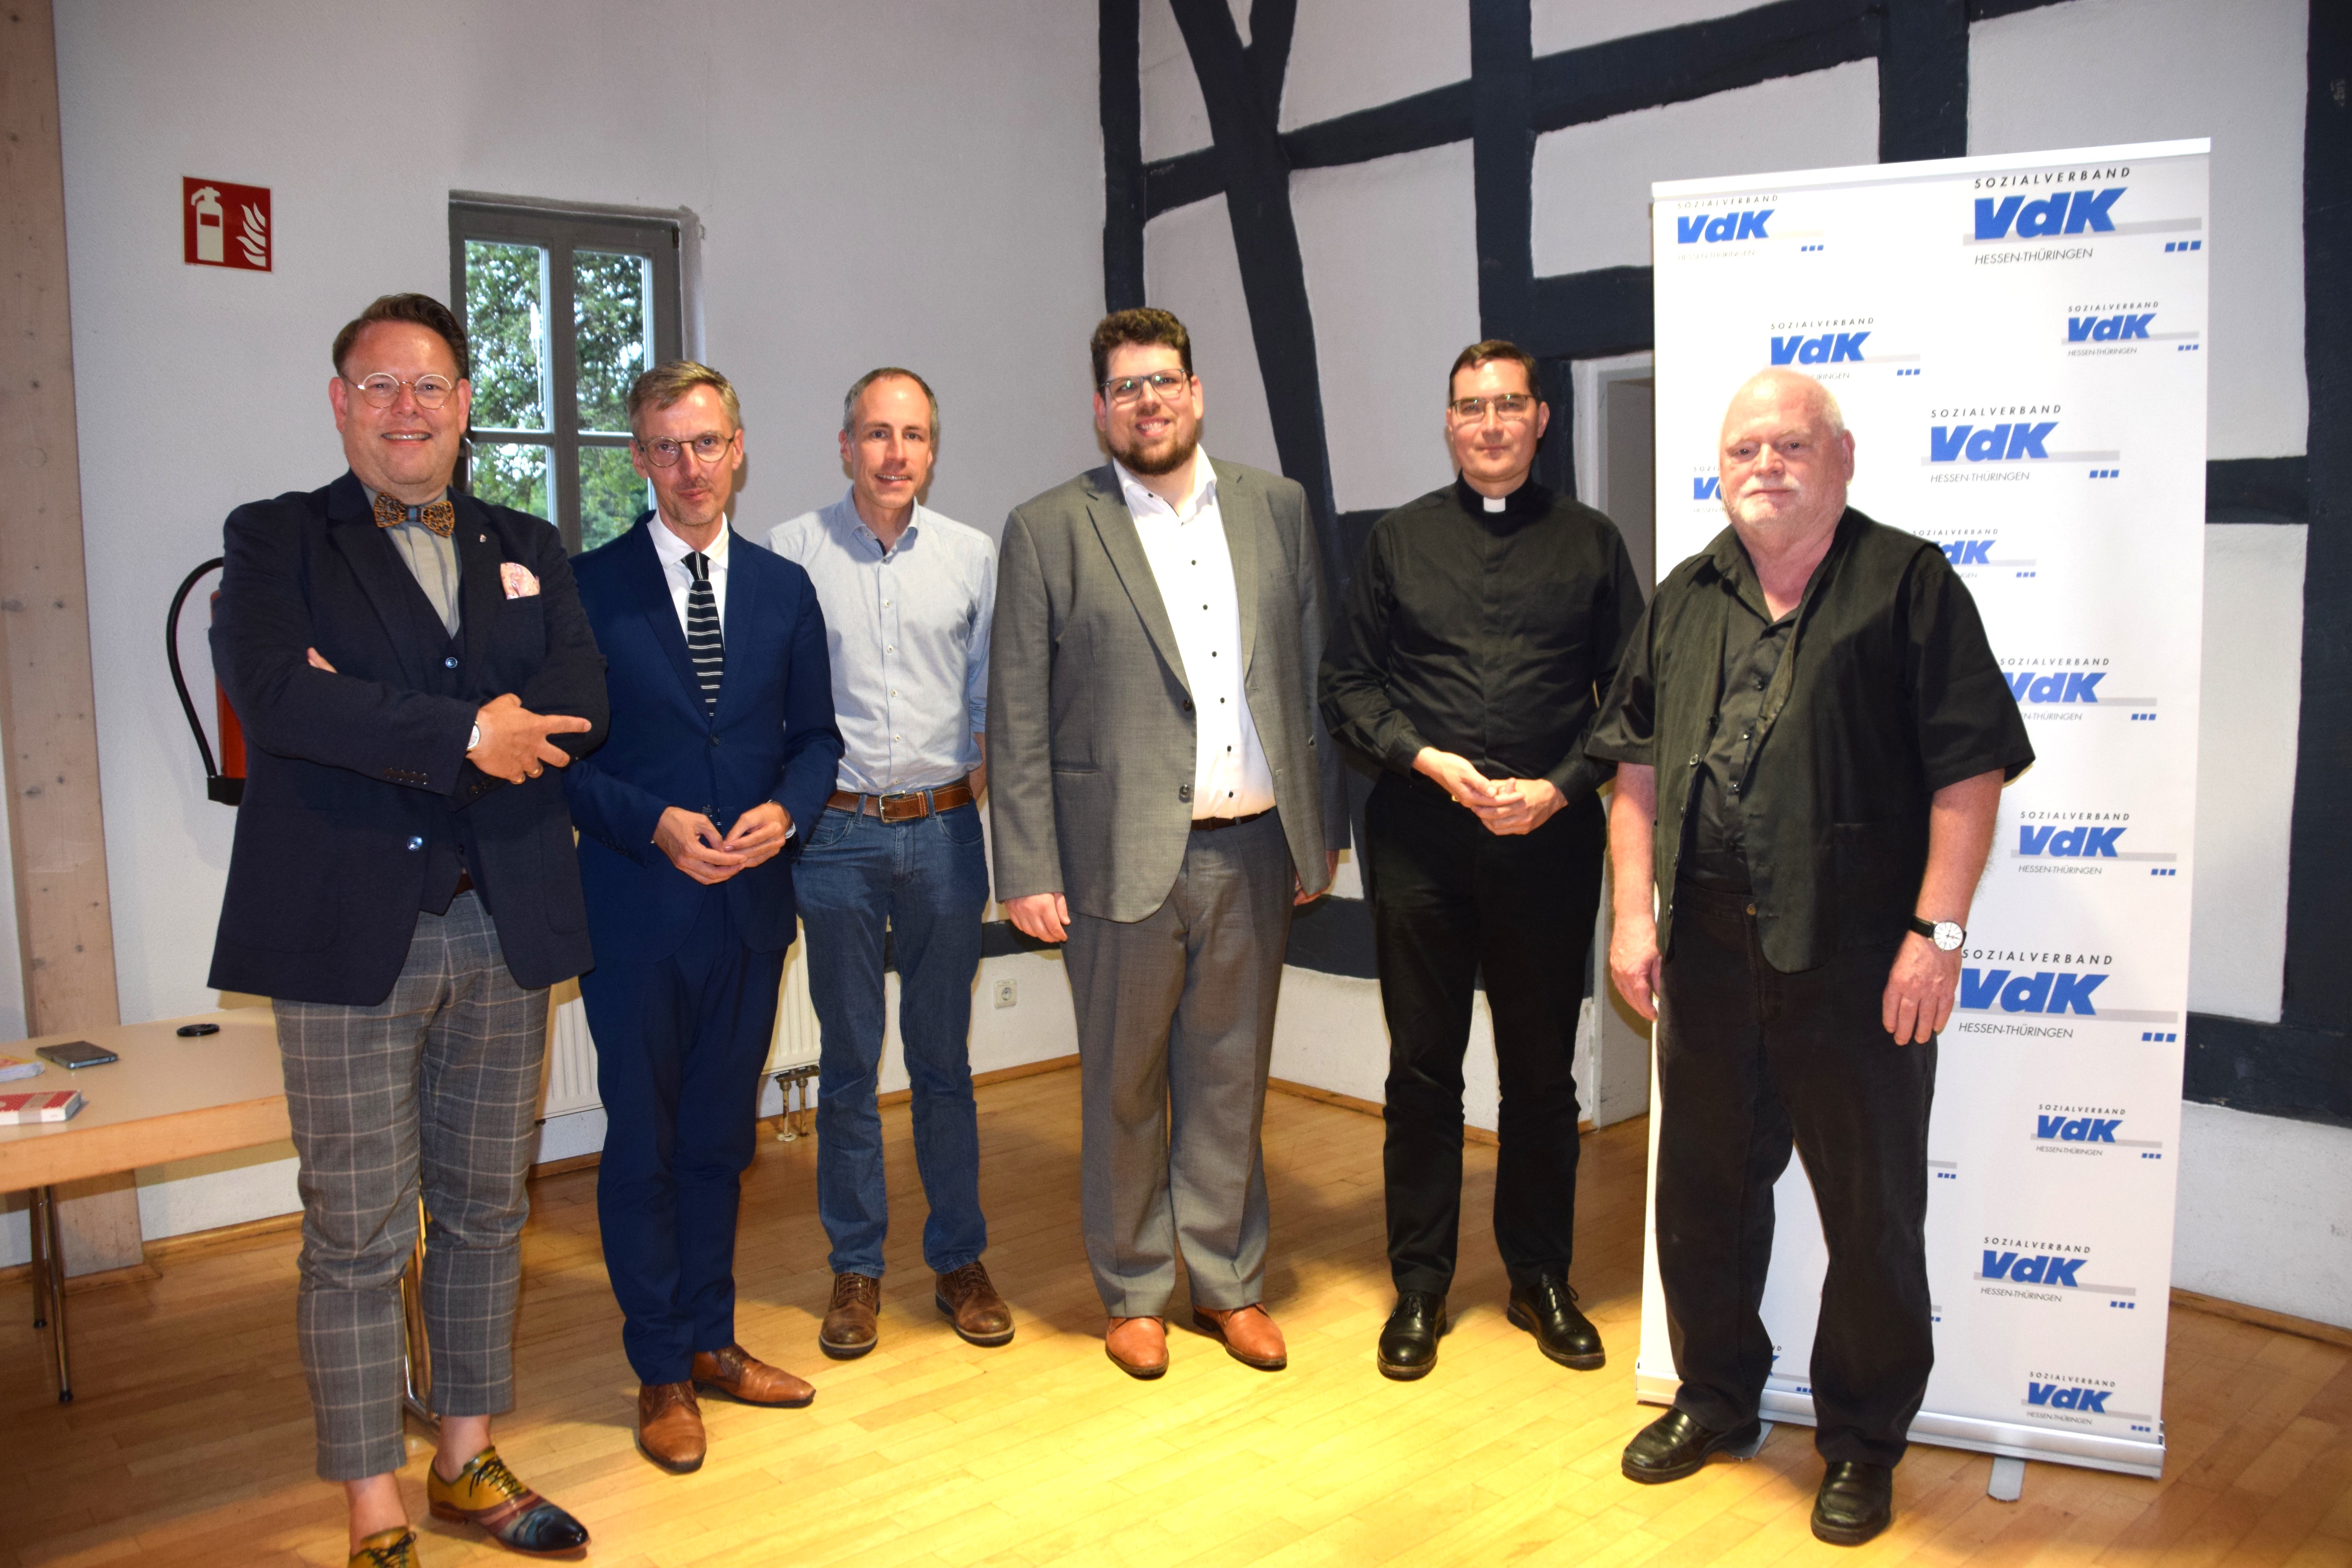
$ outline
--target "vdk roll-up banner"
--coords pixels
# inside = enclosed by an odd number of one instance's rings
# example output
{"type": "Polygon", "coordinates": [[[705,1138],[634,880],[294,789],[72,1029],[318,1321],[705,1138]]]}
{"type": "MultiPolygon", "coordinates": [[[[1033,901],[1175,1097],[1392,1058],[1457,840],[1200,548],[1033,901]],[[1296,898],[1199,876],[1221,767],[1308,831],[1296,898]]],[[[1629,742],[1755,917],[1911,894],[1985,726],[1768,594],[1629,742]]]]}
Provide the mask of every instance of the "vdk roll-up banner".
{"type": "MultiPolygon", "coordinates": [[[[2004,792],[1994,849],[1970,912],[1958,1008],[1941,1040],[1931,1134],[1927,1241],[1937,1361],[1913,1439],[2147,1475],[2158,1474],[2189,952],[2203,563],[2209,142],[2195,141],[1654,184],[1659,575],[1725,528],[1715,465],[1720,422],[1734,389],[1761,367],[1794,365],[1831,387],[1856,439],[1853,505],[1940,546],[1971,591],[2026,720],[2038,762],[2004,792]]],[[[1809,1367],[1826,1255],[1809,1186],[1794,1159],[1777,1189],[1779,1225],[1763,1316],[1777,1349],[1764,1416],[1810,1424],[1809,1367]]],[[[1676,1388],[1652,1238],[1645,1270],[1639,1396],[1664,1403],[1676,1388]]]]}

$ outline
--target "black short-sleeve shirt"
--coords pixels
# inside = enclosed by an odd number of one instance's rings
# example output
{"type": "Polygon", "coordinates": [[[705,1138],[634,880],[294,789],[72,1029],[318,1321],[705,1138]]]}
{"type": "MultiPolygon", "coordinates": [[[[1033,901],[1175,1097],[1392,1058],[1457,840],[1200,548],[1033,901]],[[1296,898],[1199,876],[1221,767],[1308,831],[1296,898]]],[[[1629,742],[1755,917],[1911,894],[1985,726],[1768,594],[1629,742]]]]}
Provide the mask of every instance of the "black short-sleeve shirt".
{"type": "MultiPolygon", "coordinates": [[[[1936,790],[1990,771],[2015,778],[2034,758],[2015,700],[1994,658],[1973,600],[1937,545],[1880,524],[1849,507],[1801,601],[1753,721],[1740,801],[1743,846],[1767,960],[1784,973],[1817,967],[1843,949],[1894,943],[1907,927],[1927,863],[1929,805],[1936,790]]],[[[1658,777],[1654,873],[1661,891],[1660,950],[1670,952],[1674,890],[1685,848],[1685,816],[1725,709],[1727,642],[1755,637],[1764,599],[1737,531],[1729,528],[1666,577],[1634,633],[1587,749],[1593,758],[1655,766],[1658,777]]]]}

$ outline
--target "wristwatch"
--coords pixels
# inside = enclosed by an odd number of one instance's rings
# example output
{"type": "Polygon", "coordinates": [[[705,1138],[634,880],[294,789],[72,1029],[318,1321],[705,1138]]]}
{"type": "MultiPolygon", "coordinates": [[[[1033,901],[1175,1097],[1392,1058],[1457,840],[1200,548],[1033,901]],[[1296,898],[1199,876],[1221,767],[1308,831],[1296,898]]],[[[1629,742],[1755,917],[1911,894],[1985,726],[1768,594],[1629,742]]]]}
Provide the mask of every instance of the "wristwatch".
{"type": "Polygon", "coordinates": [[[1939,951],[1948,952],[1959,949],[1965,941],[1965,931],[1959,924],[1950,921],[1930,922],[1914,913],[1909,920],[1909,927],[1914,932],[1929,939],[1939,951]]]}

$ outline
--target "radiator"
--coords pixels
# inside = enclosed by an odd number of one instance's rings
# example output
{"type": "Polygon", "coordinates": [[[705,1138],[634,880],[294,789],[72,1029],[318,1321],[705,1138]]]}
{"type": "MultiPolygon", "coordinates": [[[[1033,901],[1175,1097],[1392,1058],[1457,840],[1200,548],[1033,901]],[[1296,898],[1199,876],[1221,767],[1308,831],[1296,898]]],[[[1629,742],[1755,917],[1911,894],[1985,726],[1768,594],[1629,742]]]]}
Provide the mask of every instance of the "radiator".
{"type": "MultiPolygon", "coordinates": [[[[575,983],[566,983],[552,991],[546,1087],[542,1116],[551,1118],[594,1109],[602,1105],[597,1087],[595,1047],[575,983]]],[[[819,1058],[819,1027],[810,997],[803,942],[797,941],[789,948],[780,993],[775,1028],[763,1075],[814,1073],[819,1058]]]]}

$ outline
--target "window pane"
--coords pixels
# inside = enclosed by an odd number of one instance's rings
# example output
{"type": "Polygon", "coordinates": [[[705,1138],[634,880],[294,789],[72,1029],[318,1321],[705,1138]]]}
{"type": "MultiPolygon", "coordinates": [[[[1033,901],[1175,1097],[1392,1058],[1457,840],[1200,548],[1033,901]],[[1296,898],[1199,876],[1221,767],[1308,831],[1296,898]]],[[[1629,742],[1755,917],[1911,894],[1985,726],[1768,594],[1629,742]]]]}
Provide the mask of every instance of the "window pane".
{"type": "Polygon", "coordinates": [[[541,446],[478,442],[473,447],[470,479],[471,493],[480,500],[551,520],[554,517],[553,500],[549,488],[549,449],[541,446]]]}
{"type": "Polygon", "coordinates": [[[592,549],[625,533],[641,512],[654,504],[649,485],[634,472],[626,447],[591,447],[581,449],[581,548],[592,549]]]}
{"type": "Polygon", "coordinates": [[[547,251],[535,247],[467,241],[467,328],[473,355],[474,425],[492,428],[541,430],[550,428],[545,299],[547,251]]]}
{"type": "Polygon", "coordinates": [[[574,258],[574,316],[578,370],[577,396],[578,428],[585,431],[625,432],[629,429],[625,411],[628,388],[649,364],[651,261],[643,256],[582,251],[574,258]]]}

